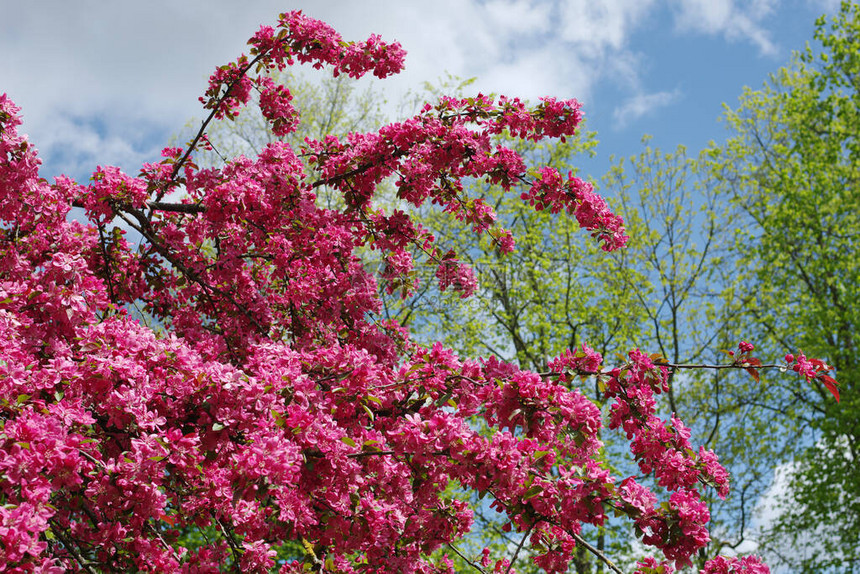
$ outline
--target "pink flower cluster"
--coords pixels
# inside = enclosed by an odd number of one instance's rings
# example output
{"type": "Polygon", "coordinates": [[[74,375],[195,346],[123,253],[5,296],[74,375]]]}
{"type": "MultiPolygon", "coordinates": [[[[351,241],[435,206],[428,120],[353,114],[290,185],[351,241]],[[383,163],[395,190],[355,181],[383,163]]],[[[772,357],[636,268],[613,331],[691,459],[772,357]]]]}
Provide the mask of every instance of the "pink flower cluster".
{"type": "Polygon", "coordinates": [[[334,76],[344,72],[357,79],[369,71],[381,79],[402,70],[405,53],[398,43],[386,44],[376,35],[361,43],[346,42],[326,23],[304,16],[299,10],[281,15],[277,32],[271,26],[263,26],[250,40],[252,61],[243,55],[235,61],[218,68],[210,78],[209,88],[200,100],[206,109],[212,109],[217,117],[235,117],[241,108],[248,103],[252,87],[261,91],[261,105],[265,117],[271,121],[277,134],[288,133],[291,125],[289,119],[295,112],[289,102],[291,97],[287,88],[274,86],[266,75],[251,77],[247,74],[253,67],[258,71],[281,69],[292,64],[294,58],[303,63],[310,63],[316,68],[332,65],[334,76]]]}
{"type": "MultiPolygon", "coordinates": [[[[726,558],[720,555],[706,562],[701,574],[769,574],[770,569],[755,556],[726,558]]],[[[660,562],[650,557],[639,562],[634,574],[673,574],[674,568],[666,562],[660,562]]]]}
{"type": "Polygon", "coordinates": [[[704,574],[770,574],[769,568],[756,556],[736,557],[730,558],[719,556],[707,562],[702,572],[704,574]]]}
{"type": "MultiPolygon", "coordinates": [[[[472,508],[449,493],[452,483],[490,498],[491,506],[506,516],[508,529],[529,532],[536,564],[553,573],[566,570],[583,524],[605,525],[607,508],[628,516],[648,544],[681,565],[708,540],[708,512],[696,488],[703,483],[726,495],[729,478],[712,452],[690,447],[690,431],[676,418],[658,419],[654,394],[667,390],[667,369],[635,349],[624,366],[604,372],[602,357],[585,345],[551,361],[552,373],[536,374],[495,359],[465,360],[440,345],[417,346],[397,322],[380,320],[377,278],[366,270],[359,248],[380,250],[386,288],[400,280],[407,289],[414,252],[426,253],[437,265],[441,289],[452,286],[467,295],[476,289],[474,274],[404,212],[379,210],[372,203],[378,184],[394,176],[400,198],[420,206],[428,200],[496,239],[504,252],[514,248],[511,233],[496,226],[493,209],[465,193],[463,178],[484,178],[508,187],[527,182],[527,200],[555,212],[567,210],[612,249],[624,245],[623,227],[586,183],[547,169],[529,171],[519,154],[490,144],[491,136],[505,130],[526,140],[571,135],[580,120],[579,104],[546,99],[532,109],[516,99],[444,98],[412,118],[371,133],[309,142],[298,152],[285,143],[269,144],[256,159],[237,157],[221,169],[198,170],[181,149],[167,148],[161,163],[144,165],[138,179],[111,167],[98,167],[88,187],[60,177],[53,186],[38,178],[37,153],[17,131],[19,109],[0,95],[0,532],[0,570],[21,571],[257,572],[321,570],[347,572],[453,572],[451,560],[431,556],[472,528],[472,508]],[[609,425],[626,431],[641,470],[671,492],[666,503],[632,477],[614,477],[601,459],[601,409],[570,384],[572,376],[595,376],[612,404],[609,425]],[[343,192],[344,209],[325,209],[313,192],[321,184],[343,192]],[[141,236],[135,249],[110,221],[121,215],[141,236]],[[187,196],[173,205],[161,201],[166,191],[183,185],[187,196]],[[86,207],[87,224],[65,219],[72,204],[86,207]]],[[[259,88],[265,117],[282,133],[299,121],[287,89],[256,73],[300,61],[333,66],[335,74],[392,74],[402,67],[403,50],[374,36],[362,44],[346,43],[326,25],[294,12],[253,36],[251,56],[215,70],[204,101],[214,116],[235,116],[248,102],[251,89],[259,88]]],[[[509,572],[509,557],[483,554],[480,563],[496,572],[509,572]]],[[[740,564],[753,573],[754,562],[714,562],[713,572],[740,564]]]]}
{"type": "Polygon", "coordinates": [[[272,62],[269,66],[276,66],[282,69],[284,65],[292,65],[294,56],[300,63],[312,63],[314,67],[320,68],[325,64],[332,65],[334,76],[344,72],[357,79],[370,70],[379,79],[402,71],[405,55],[399,43],[385,44],[377,34],[360,43],[345,42],[335,30],[325,23],[305,16],[299,10],[280,15],[277,33],[273,27],[263,26],[249,41],[252,56],[267,54],[272,62]]]}
{"type": "Polygon", "coordinates": [[[741,354],[749,354],[755,349],[754,345],[745,341],[741,341],[738,346],[739,350],[741,354]]]}
{"type": "Polygon", "coordinates": [[[149,196],[146,181],[126,175],[119,168],[111,166],[105,167],[98,166],[92,177],[92,182],[87,188],[77,188],[81,196],[81,202],[85,208],[90,219],[99,223],[108,223],[115,215],[114,210],[116,206],[126,206],[136,209],[141,209],[149,196]]]}
{"type": "Polygon", "coordinates": [[[572,353],[570,349],[567,349],[560,355],[549,362],[548,367],[553,371],[559,373],[562,381],[569,381],[569,374],[583,376],[599,374],[602,368],[603,360],[601,354],[590,348],[587,344],[584,343],[572,353]]]}
{"type": "MultiPolygon", "coordinates": [[[[523,159],[513,150],[491,144],[491,136],[508,128],[521,137],[536,131],[544,138],[546,133],[572,135],[580,119],[577,103],[559,104],[553,100],[546,100],[539,106],[540,112],[531,112],[518,100],[514,104],[502,97],[497,103],[484,95],[473,98],[441,98],[436,106],[426,105],[420,114],[405,121],[391,124],[372,134],[350,134],[345,142],[333,137],[308,142],[309,161],[318,171],[323,181],[343,192],[351,209],[366,211],[377,186],[387,178],[394,176],[398,197],[420,207],[428,200],[444,206],[444,210],[470,224],[476,232],[491,232],[503,253],[513,250],[513,239],[508,231],[494,226],[496,219],[493,209],[479,198],[467,198],[461,181],[465,178],[486,178],[507,188],[524,179],[527,171],[523,159]]],[[[621,248],[626,242],[622,220],[610,212],[602,198],[594,194],[590,185],[574,177],[562,178],[557,171],[544,168],[522,197],[540,209],[546,208],[556,212],[566,210],[575,215],[582,226],[603,242],[604,250],[621,248]]],[[[411,236],[408,241],[422,243],[431,260],[439,266],[439,278],[465,274],[449,264],[457,257],[445,255],[429,245],[426,237],[411,236]]],[[[372,247],[384,247],[375,234],[372,247]]]]}
{"type": "Polygon", "coordinates": [[[796,357],[792,354],[786,354],[785,359],[786,363],[792,370],[805,378],[807,382],[815,380],[823,384],[838,402],[840,398],[837,381],[827,373],[832,371],[833,367],[819,359],[808,359],[801,351],[796,357]]]}
{"type": "Polygon", "coordinates": [[[261,113],[271,124],[272,134],[279,136],[283,136],[294,131],[299,118],[297,112],[291,103],[292,94],[284,85],[277,85],[270,77],[260,77],[257,82],[260,93],[259,102],[261,113]]]}
{"type": "Polygon", "coordinates": [[[802,376],[808,381],[814,380],[820,371],[826,372],[832,369],[821,361],[813,359],[813,360],[808,359],[802,352],[795,356],[789,353],[785,357],[786,363],[790,366],[792,370],[802,376]]]}
{"type": "Polygon", "coordinates": [[[445,291],[449,286],[453,286],[460,294],[461,298],[465,298],[471,296],[477,288],[477,280],[474,275],[472,268],[453,259],[446,259],[437,267],[436,276],[439,281],[439,287],[441,291],[445,291]]]}
{"type": "Polygon", "coordinates": [[[593,231],[592,235],[603,241],[603,250],[610,251],[624,247],[628,239],[621,218],[611,213],[603,199],[593,192],[591,184],[575,177],[570,172],[565,180],[557,170],[546,166],[540,170],[538,177],[527,191],[522,194],[522,198],[539,211],[549,207],[554,214],[563,209],[575,215],[579,224],[584,228],[593,231]]]}
{"type": "Polygon", "coordinates": [[[690,556],[710,540],[705,526],[711,517],[696,488],[698,484],[713,486],[723,499],[729,493],[729,477],[713,452],[700,447],[697,455],[689,441],[691,432],[674,414],[668,422],[655,415],[656,405],[654,394],[668,390],[666,367],[653,364],[652,358],[638,350],[629,352],[630,361],[626,366],[612,370],[606,383],[605,397],[614,401],[611,406],[609,428],[622,428],[631,440],[630,449],[644,475],[653,475],[659,485],[671,491],[668,508],[655,506],[656,498],[631,478],[622,482],[620,490],[622,500],[643,536],[643,542],[662,549],[666,557],[681,565],[688,565],[690,556]]]}

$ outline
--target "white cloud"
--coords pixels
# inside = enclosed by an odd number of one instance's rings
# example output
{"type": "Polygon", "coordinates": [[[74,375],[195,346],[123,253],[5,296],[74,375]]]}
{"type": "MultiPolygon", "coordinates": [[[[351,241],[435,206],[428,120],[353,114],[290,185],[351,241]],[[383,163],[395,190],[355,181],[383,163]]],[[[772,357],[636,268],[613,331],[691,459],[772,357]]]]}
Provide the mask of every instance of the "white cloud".
{"type": "Polygon", "coordinates": [[[551,20],[551,5],[545,2],[522,0],[492,0],[483,5],[484,10],[489,18],[490,22],[500,35],[545,32],[550,28],[551,20]]]}
{"type": "Polygon", "coordinates": [[[774,12],[776,0],[752,0],[737,2],[733,0],[678,0],[674,2],[676,14],[676,25],[681,31],[700,32],[715,35],[722,35],[729,41],[741,39],[755,44],[763,55],[775,55],[778,49],[771,39],[770,34],[762,25],[762,21],[774,12]]]}
{"type": "Polygon", "coordinates": [[[679,89],[671,91],[664,91],[647,94],[638,94],[628,99],[620,106],[614,110],[613,116],[616,123],[616,128],[621,128],[633,121],[644,116],[652,114],[661,108],[672,104],[678,101],[682,95],[679,89]]]}
{"type": "Polygon", "coordinates": [[[609,0],[598,2],[591,0],[569,0],[561,3],[560,7],[562,31],[561,35],[564,40],[574,43],[578,48],[595,55],[602,55],[609,50],[617,51],[625,48],[630,32],[642,20],[644,16],[655,4],[654,0],[609,0]]]}
{"type": "Polygon", "coordinates": [[[594,78],[587,73],[588,65],[573,55],[567,58],[552,60],[554,54],[552,48],[546,47],[517,55],[512,61],[495,65],[479,78],[481,87],[493,92],[514,95],[534,101],[540,96],[552,96],[565,99],[572,98],[582,99],[582,94],[590,92],[594,78]],[[554,61],[552,66],[545,65],[549,61],[554,61]]]}

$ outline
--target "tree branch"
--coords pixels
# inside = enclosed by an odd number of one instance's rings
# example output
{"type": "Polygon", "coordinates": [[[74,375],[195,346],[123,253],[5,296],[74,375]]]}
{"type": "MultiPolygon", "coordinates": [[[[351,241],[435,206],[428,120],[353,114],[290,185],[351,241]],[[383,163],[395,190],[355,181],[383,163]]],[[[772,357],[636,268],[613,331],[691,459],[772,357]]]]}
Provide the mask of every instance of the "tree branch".
{"type": "Polygon", "coordinates": [[[624,572],[618,567],[600,550],[589,544],[586,540],[576,533],[571,533],[572,537],[580,544],[596,556],[613,571],[619,574],[624,574],[624,572]]]}
{"type": "Polygon", "coordinates": [[[91,567],[92,563],[84,559],[75,549],[75,545],[73,541],[67,539],[62,528],[56,527],[54,520],[49,520],[50,529],[54,536],[62,542],[64,547],[73,557],[83,570],[90,574],[96,574],[96,571],[91,567]]]}
{"type": "Polygon", "coordinates": [[[197,204],[192,204],[170,203],[158,201],[153,201],[146,203],[150,210],[155,211],[164,211],[177,213],[194,214],[202,213],[207,210],[204,206],[197,204]]]}
{"type": "Polygon", "coordinates": [[[232,89],[250,69],[260,61],[266,54],[265,52],[260,54],[252,60],[238,73],[233,81],[228,84],[226,89],[208,116],[202,123],[197,133],[188,146],[182,157],[178,160],[174,166],[168,181],[162,185],[156,197],[158,202],[163,196],[165,191],[170,187],[176,183],[176,179],[180,171],[203,136],[207,127],[217,114],[221,103],[228,97],[232,89]]]}
{"type": "Polygon", "coordinates": [[[477,571],[482,574],[486,574],[485,570],[473,562],[459,551],[454,545],[450,543],[446,543],[446,546],[451,549],[454,553],[477,571]]]}
{"type": "Polygon", "coordinates": [[[511,559],[505,572],[505,574],[509,574],[526,540],[534,527],[533,523],[525,532],[518,545],[511,559]]]}

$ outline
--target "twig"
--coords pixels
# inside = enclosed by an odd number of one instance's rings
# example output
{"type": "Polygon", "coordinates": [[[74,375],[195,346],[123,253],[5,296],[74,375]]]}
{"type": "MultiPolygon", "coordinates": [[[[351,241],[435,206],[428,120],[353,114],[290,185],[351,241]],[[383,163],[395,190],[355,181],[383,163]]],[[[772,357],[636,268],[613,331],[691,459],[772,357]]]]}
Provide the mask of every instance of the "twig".
{"type": "Polygon", "coordinates": [[[220,518],[216,518],[215,520],[221,531],[225,539],[228,543],[231,549],[231,552],[233,556],[234,564],[238,563],[239,558],[241,557],[243,553],[237,546],[236,542],[233,538],[232,534],[228,532],[220,518]]]}
{"type": "MultiPolygon", "coordinates": [[[[740,370],[750,368],[760,369],[775,368],[786,370],[787,366],[783,364],[768,364],[756,365],[746,362],[727,364],[686,364],[663,362],[654,362],[654,367],[666,367],[670,369],[711,369],[715,370],[736,369],[740,370]]],[[[563,374],[581,376],[590,376],[607,375],[609,371],[589,372],[572,371],[568,372],[546,371],[537,374],[542,377],[556,377],[563,374]]]]}
{"type": "Polygon", "coordinates": [[[618,574],[623,574],[625,573],[606,557],[606,556],[602,551],[589,544],[586,540],[576,533],[570,533],[575,540],[584,547],[595,555],[609,567],[610,569],[618,574]]]}
{"type": "Polygon", "coordinates": [[[222,96],[218,98],[218,102],[213,107],[209,115],[202,123],[197,133],[193,139],[189,144],[183,155],[175,164],[169,179],[167,183],[162,185],[156,197],[159,201],[167,189],[176,183],[176,179],[180,171],[203,136],[208,125],[215,117],[219,111],[220,105],[229,96],[232,89],[245,75],[245,74],[267,54],[265,52],[260,54],[248,63],[236,76],[228,85],[222,96]]]}
{"type": "Polygon", "coordinates": [[[754,365],[743,361],[742,363],[713,365],[709,364],[685,364],[663,363],[655,363],[655,366],[665,366],[674,369],[740,369],[753,368],[757,369],[768,368],[778,368],[785,369],[787,365],[773,364],[754,365]]]}
{"type": "Polygon", "coordinates": [[[515,552],[504,574],[509,574],[526,540],[534,527],[533,523],[525,532],[517,547],[515,552]]]}
{"type": "Polygon", "coordinates": [[[85,458],[91,462],[98,467],[104,469],[104,463],[95,458],[91,455],[85,451],[78,447],[78,452],[85,458]]]}
{"type": "Polygon", "coordinates": [[[51,531],[54,535],[57,538],[62,542],[64,547],[74,558],[84,570],[90,574],[96,574],[96,571],[90,567],[91,563],[83,558],[75,549],[74,543],[66,538],[62,533],[60,528],[55,528],[55,524],[53,521],[49,521],[51,531]]]}
{"type": "Polygon", "coordinates": [[[454,545],[450,543],[445,543],[449,548],[454,551],[455,554],[476,570],[482,574],[486,574],[485,570],[473,562],[459,551],[454,545]]]}
{"type": "Polygon", "coordinates": [[[164,549],[173,555],[174,559],[179,563],[180,562],[180,558],[176,551],[176,549],[170,546],[164,539],[155,527],[151,524],[147,523],[146,526],[151,532],[153,532],[158,539],[161,543],[164,549]]]}
{"type": "Polygon", "coordinates": [[[388,450],[390,451],[363,451],[363,452],[347,454],[346,457],[349,458],[360,458],[369,456],[386,455],[394,455],[398,454],[394,451],[388,450]]]}

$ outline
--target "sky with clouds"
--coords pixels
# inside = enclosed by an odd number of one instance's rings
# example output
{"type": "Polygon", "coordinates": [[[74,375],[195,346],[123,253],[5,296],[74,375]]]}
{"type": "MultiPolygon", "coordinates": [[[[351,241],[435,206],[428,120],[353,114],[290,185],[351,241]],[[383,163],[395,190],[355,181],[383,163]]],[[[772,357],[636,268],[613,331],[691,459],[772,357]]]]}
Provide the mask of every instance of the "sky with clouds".
{"type": "Polygon", "coordinates": [[[180,131],[190,117],[203,115],[197,99],[204,89],[209,72],[246,49],[245,41],[261,23],[273,24],[279,12],[295,9],[330,23],[348,39],[363,39],[373,32],[400,42],[408,52],[406,70],[400,77],[375,84],[394,103],[408,90],[449,73],[477,78],[474,90],[531,98],[547,95],[578,98],[584,105],[589,128],[598,131],[598,157],[586,172],[598,177],[609,156],[637,153],[642,135],[653,134],[655,144],[668,149],[682,143],[694,151],[725,134],[718,120],[723,102],[734,103],[745,85],[757,86],[811,39],[816,16],[837,9],[833,0],[433,0],[379,0],[255,1],[242,3],[219,0],[149,1],[43,0],[36,1],[0,0],[3,16],[0,29],[0,93],[5,92],[23,109],[24,129],[44,156],[44,177],[67,173],[85,181],[97,164],[117,164],[134,175],[142,161],[153,160],[171,135],[180,131]]]}

